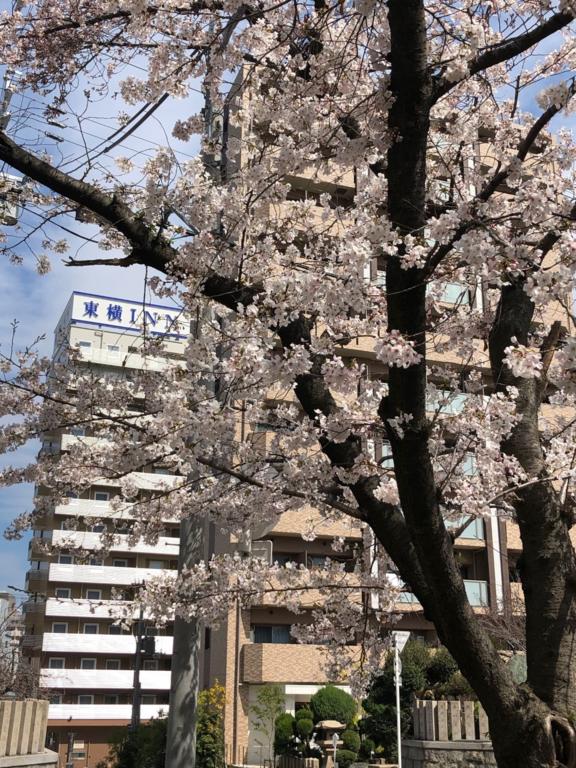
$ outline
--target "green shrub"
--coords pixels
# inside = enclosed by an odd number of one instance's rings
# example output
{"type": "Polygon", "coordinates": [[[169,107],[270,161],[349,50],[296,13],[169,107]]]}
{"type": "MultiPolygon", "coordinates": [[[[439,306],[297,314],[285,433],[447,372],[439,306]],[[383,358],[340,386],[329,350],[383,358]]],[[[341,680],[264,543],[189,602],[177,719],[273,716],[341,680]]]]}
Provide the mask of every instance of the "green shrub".
{"type": "Polygon", "coordinates": [[[295,717],[297,721],[301,719],[309,720],[313,720],[313,714],[312,710],[308,707],[303,707],[296,710],[295,717]]]}
{"type": "Polygon", "coordinates": [[[359,757],[365,760],[369,760],[371,757],[373,752],[375,752],[376,748],[375,742],[371,738],[366,738],[362,741],[359,752],[359,757]]]}
{"type": "Polygon", "coordinates": [[[343,749],[336,751],[336,760],[338,764],[339,768],[349,768],[350,765],[357,760],[357,754],[349,750],[343,749]]]}
{"type": "Polygon", "coordinates": [[[304,741],[308,741],[314,729],[314,725],[311,719],[300,718],[295,721],[295,730],[297,735],[300,739],[304,741]]]}
{"type": "Polygon", "coordinates": [[[429,684],[433,686],[441,684],[447,683],[452,676],[458,671],[458,666],[451,655],[446,648],[441,647],[432,655],[426,669],[429,684]]]}
{"type": "Polygon", "coordinates": [[[444,685],[439,687],[438,694],[446,698],[451,698],[451,699],[464,697],[469,698],[477,698],[466,678],[457,670],[444,685]]]}
{"type": "Polygon", "coordinates": [[[360,736],[358,732],[353,730],[345,730],[341,735],[341,739],[343,743],[343,749],[357,753],[359,752],[360,746],[360,736]]]}
{"type": "Polygon", "coordinates": [[[330,685],[318,690],[312,697],[310,703],[311,708],[314,715],[314,722],[318,722],[324,720],[335,720],[344,724],[348,724],[352,722],[357,712],[357,706],[354,698],[340,688],[330,685]]]}
{"type": "Polygon", "coordinates": [[[282,713],[275,719],[274,750],[276,754],[281,755],[290,753],[293,741],[295,721],[294,717],[289,713],[282,713]]]}

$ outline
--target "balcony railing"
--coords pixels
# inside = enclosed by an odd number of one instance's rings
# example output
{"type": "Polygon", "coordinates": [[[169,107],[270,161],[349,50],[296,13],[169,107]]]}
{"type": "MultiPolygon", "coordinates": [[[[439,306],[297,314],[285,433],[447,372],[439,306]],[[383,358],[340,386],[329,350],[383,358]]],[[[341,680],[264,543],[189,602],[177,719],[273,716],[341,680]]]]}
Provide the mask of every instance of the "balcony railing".
{"type": "MultiPolygon", "coordinates": [[[[118,534],[115,542],[109,549],[113,552],[127,552],[147,554],[166,555],[177,559],[179,551],[179,539],[174,537],[159,537],[155,544],[140,541],[133,546],[128,545],[128,535],[118,534]]],[[[96,550],[102,546],[100,534],[95,532],[63,530],[54,530],[52,540],[55,545],[66,545],[67,542],[71,542],[73,547],[78,547],[90,550],[96,550]]]]}
{"type": "MultiPolygon", "coordinates": [[[[326,660],[326,650],[322,645],[267,643],[245,644],[242,649],[242,681],[246,683],[290,683],[294,684],[307,683],[317,683],[340,682],[329,679],[324,669],[326,660]]],[[[361,650],[356,646],[351,646],[346,650],[350,657],[350,666],[358,656],[361,650]]]]}
{"type": "MultiPolygon", "coordinates": [[[[118,635],[62,633],[48,633],[43,634],[42,647],[43,652],[60,653],[82,653],[88,655],[96,654],[119,655],[134,655],[136,651],[136,638],[132,635],[118,635]]],[[[171,655],[173,646],[173,638],[169,636],[155,636],[155,653],[171,655]]]]}
{"type": "MultiPolygon", "coordinates": [[[[464,580],[464,584],[467,596],[470,603],[473,607],[487,607],[489,604],[488,589],[488,582],[479,580],[464,580]]],[[[419,602],[416,596],[413,593],[405,591],[400,593],[397,599],[397,603],[412,604],[418,604],[419,602]]]]}
{"type": "MultiPolygon", "coordinates": [[[[132,690],[134,682],[134,672],[130,670],[113,670],[59,669],[42,668],[40,672],[41,684],[50,689],[62,688],[67,689],[81,689],[90,691],[99,690],[132,690]]],[[[142,690],[155,691],[166,691],[170,689],[170,670],[144,670],[139,673],[142,690]]]]}
{"type": "MultiPolygon", "coordinates": [[[[118,720],[120,725],[123,720],[126,724],[130,721],[132,713],[132,705],[88,705],[66,704],[49,704],[49,721],[61,720],[67,723],[71,720],[75,722],[83,720],[118,720]]],[[[161,705],[141,705],[141,718],[144,720],[168,714],[168,704],[161,705]]]]}
{"type": "MultiPolygon", "coordinates": [[[[157,569],[107,566],[71,565],[66,564],[52,563],[49,570],[49,581],[54,582],[92,584],[104,584],[126,586],[139,584],[166,572],[157,569]]],[[[172,573],[176,574],[175,569],[172,573]]]]}

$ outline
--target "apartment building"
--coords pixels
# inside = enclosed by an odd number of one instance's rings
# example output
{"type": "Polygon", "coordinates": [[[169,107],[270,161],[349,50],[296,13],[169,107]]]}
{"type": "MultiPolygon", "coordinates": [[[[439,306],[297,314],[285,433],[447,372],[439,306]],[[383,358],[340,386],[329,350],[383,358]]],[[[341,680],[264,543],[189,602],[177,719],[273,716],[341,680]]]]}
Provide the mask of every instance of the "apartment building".
{"type": "MultiPolygon", "coordinates": [[[[135,628],[125,629],[115,621],[122,603],[117,594],[130,598],[136,588],[161,569],[177,570],[179,543],[178,521],[165,521],[165,532],[154,546],[143,541],[133,547],[127,544],[130,504],[120,511],[111,509],[110,501],[119,490],[114,481],[103,481],[86,492],[52,508],[33,532],[26,588],[30,596],[24,605],[26,629],[23,646],[29,662],[39,671],[41,683],[50,693],[48,737],[50,748],[59,752],[61,766],[93,767],[106,756],[112,731],[130,723],[134,690],[135,628]],[[104,558],[97,554],[103,529],[117,533],[116,542],[104,558]],[[77,559],[67,548],[95,552],[92,557],[77,559]],[[62,547],[58,555],[45,555],[45,542],[62,547]]],[[[65,362],[70,348],[78,350],[79,363],[98,377],[125,377],[141,369],[154,370],[181,357],[190,327],[178,307],[138,303],[121,298],[73,292],[55,331],[54,361],[65,362]],[[148,356],[142,348],[143,334],[162,337],[164,359],[148,356]]],[[[143,636],[140,680],[142,692],[141,715],[143,720],[167,711],[172,647],[171,627],[161,630],[144,621],[141,628],[143,636]]],[[[45,434],[41,450],[57,455],[68,450],[76,440],[91,445],[102,439],[78,427],[66,433],[45,434]]],[[[143,494],[170,480],[162,470],[134,473],[132,478],[143,494]]]]}
{"type": "MultiPolygon", "coordinates": [[[[292,713],[328,681],[348,688],[345,679],[329,681],[325,669],[325,649],[320,645],[297,645],[291,636],[291,625],[309,620],[305,612],[297,615],[264,602],[249,609],[232,611],[223,629],[206,633],[203,654],[203,685],[208,685],[217,679],[225,683],[227,694],[225,737],[228,762],[262,765],[262,738],[257,731],[250,708],[264,684],[278,684],[284,692],[286,710],[292,713]]],[[[493,511],[489,517],[473,520],[463,529],[466,518],[447,520],[448,526],[460,532],[454,543],[468,598],[476,612],[500,614],[521,611],[521,590],[515,565],[522,548],[517,524],[493,511]]],[[[327,523],[311,508],[286,512],[270,530],[254,532],[253,547],[280,566],[289,561],[313,567],[328,558],[345,560],[345,568],[352,571],[354,560],[372,543],[368,532],[353,520],[336,525],[327,523]],[[316,538],[311,544],[302,540],[301,534],[313,517],[316,522],[316,538]],[[344,556],[335,554],[329,545],[336,536],[346,541],[344,556]]],[[[242,90],[242,72],[233,87],[237,90],[228,112],[214,117],[210,132],[213,138],[220,133],[224,152],[215,151],[206,161],[216,175],[229,179],[257,153],[259,140],[252,127],[249,89],[242,90]],[[233,142],[236,151],[226,149],[233,142]]],[[[352,205],[362,179],[362,171],[334,166],[327,171],[312,167],[287,179],[291,186],[286,202],[270,204],[269,217],[278,222],[291,218],[291,201],[317,201],[328,196],[342,209],[352,205]]],[[[394,628],[432,645],[439,643],[436,632],[414,595],[397,579],[402,590],[395,609],[400,618],[394,628]]],[[[431,342],[428,357],[431,365],[454,371],[466,366],[480,374],[487,394],[491,392],[491,376],[487,352],[479,342],[474,359],[465,361],[431,342]]],[[[458,304],[481,308],[487,300],[487,286],[447,282],[440,287],[439,305],[447,309],[458,304]]],[[[376,358],[373,339],[361,338],[342,345],[341,356],[363,362],[369,378],[386,381],[387,370],[376,358]]],[[[462,410],[468,395],[443,392],[438,382],[437,402],[430,402],[431,415],[439,411],[439,418],[454,416],[462,410]]],[[[475,147],[470,169],[478,162],[486,171],[496,166],[489,135],[481,135],[475,147]]],[[[306,227],[313,227],[316,219],[324,234],[332,225],[335,232],[346,223],[340,218],[328,223],[319,207],[317,218],[313,207],[307,210],[306,227]]],[[[385,280],[385,261],[376,260],[366,265],[365,279],[381,286],[385,280]]],[[[270,440],[275,432],[273,423],[245,427],[249,439],[270,440]]],[[[545,321],[557,320],[570,329],[570,314],[558,304],[549,308],[545,321]]],[[[433,180],[438,204],[447,204],[450,184],[447,179],[433,180]]],[[[379,459],[388,451],[382,441],[368,440],[367,449],[379,459]]],[[[543,406],[543,419],[555,419],[558,415],[552,405],[543,406]]],[[[465,473],[473,476],[476,471],[473,454],[465,463],[465,473]]],[[[215,539],[214,551],[224,551],[231,542],[215,539]]],[[[270,404],[289,396],[270,392],[270,404]]],[[[350,646],[351,664],[359,648],[350,646]]],[[[541,144],[533,149],[535,158],[542,150],[541,144]]]]}
{"type": "Polygon", "coordinates": [[[4,665],[15,671],[20,661],[21,648],[24,631],[24,625],[23,614],[21,608],[13,594],[9,592],[0,592],[0,654],[4,665]]]}

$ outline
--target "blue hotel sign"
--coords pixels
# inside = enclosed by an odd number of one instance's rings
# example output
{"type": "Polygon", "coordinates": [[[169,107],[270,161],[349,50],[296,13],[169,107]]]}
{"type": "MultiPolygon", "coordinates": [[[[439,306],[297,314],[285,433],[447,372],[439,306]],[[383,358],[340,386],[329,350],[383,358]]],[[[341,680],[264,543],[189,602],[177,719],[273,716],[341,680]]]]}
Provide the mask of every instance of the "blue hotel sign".
{"type": "Polygon", "coordinates": [[[189,327],[185,316],[180,308],[151,304],[145,304],[97,295],[73,292],[72,321],[133,331],[140,333],[146,332],[150,334],[176,336],[182,338],[188,335],[189,327]]]}

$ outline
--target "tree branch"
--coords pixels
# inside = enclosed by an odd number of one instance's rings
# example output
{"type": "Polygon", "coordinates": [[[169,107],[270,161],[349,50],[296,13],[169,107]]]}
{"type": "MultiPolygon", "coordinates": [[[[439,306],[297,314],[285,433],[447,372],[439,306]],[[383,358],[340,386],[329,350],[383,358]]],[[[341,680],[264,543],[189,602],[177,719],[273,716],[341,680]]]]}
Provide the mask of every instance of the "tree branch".
{"type": "Polygon", "coordinates": [[[562,29],[572,22],[575,17],[571,11],[562,11],[554,14],[548,19],[532,30],[500,43],[478,55],[475,59],[470,62],[468,73],[462,78],[456,81],[448,81],[441,75],[437,78],[432,95],[432,103],[434,103],[460,83],[467,79],[489,68],[513,58],[562,29]]]}

